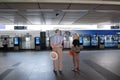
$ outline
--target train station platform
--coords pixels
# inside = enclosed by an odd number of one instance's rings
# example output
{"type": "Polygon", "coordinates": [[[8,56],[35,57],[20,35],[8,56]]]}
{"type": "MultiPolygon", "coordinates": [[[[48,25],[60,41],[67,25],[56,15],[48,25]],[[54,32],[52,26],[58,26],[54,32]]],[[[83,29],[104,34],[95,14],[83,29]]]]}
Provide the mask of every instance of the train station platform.
{"type": "Polygon", "coordinates": [[[73,57],[68,56],[68,50],[64,50],[63,53],[63,71],[61,75],[58,71],[56,75],[53,71],[53,69],[52,60],[50,59],[49,54],[50,51],[30,51],[12,52],[0,52],[0,80],[120,80],[120,59],[120,50],[90,50],[92,51],[87,50],[81,51],[80,56],[80,72],[74,72],[71,70],[73,65],[72,58],[73,57]]]}

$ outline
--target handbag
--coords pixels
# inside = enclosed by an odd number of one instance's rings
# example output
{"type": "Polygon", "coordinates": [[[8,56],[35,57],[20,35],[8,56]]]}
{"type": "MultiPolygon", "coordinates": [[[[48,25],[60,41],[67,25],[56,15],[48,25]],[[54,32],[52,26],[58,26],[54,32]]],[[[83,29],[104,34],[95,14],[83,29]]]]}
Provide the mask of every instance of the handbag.
{"type": "Polygon", "coordinates": [[[73,52],[70,50],[68,53],[68,54],[70,57],[73,56],[73,52]]]}
{"type": "Polygon", "coordinates": [[[77,47],[73,46],[72,45],[71,51],[75,53],[80,53],[80,47],[76,46],[77,47]]]}

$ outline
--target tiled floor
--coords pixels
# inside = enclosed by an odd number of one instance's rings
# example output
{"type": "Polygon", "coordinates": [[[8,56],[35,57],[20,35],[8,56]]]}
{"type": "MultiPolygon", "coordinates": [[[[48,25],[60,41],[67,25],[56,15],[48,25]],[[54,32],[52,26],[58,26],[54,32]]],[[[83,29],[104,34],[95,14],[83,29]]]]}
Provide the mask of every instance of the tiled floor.
{"type": "Polygon", "coordinates": [[[0,80],[120,80],[120,50],[95,50],[93,51],[81,51],[80,56],[80,67],[81,71],[79,72],[73,72],[71,69],[73,65],[72,62],[72,57],[69,57],[68,55],[68,51],[63,51],[63,72],[62,76],[58,71],[56,75],[53,71],[53,68],[52,61],[49,57],[49,52],[51,51],[34,51],[16,52],[0,52],[0,80]]]}

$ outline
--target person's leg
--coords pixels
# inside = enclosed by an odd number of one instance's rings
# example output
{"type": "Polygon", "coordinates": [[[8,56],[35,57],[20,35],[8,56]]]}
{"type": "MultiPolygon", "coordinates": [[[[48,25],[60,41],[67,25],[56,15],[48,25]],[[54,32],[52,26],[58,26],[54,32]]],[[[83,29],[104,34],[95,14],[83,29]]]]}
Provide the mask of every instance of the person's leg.
{"type": "Polygon", "coordinates": [[[73,69],[75,69],[75,54],[73,52],[73,69]]]}
{"type": "Polygon", "coordinates": [[[53,60],[54,70],[55,71],[57,71],[57,61],[55,60],[53,60]]]}
{"type": "Polygon", "coordinates": [[[59,66],[59,71],[62,71],[62,48],[57,48],[58,55],[59,57],[58,56],[59,66]]]}
{"type": "Polygon", "coordinates": [[[71,70],[75,71],[76,66],[75,57],[75,53],[73,53],[73,69],[71,70]]]}
{"type": "Polygon", "coordinates": [[[79,57],[79,53],[76,54],[76,55],[77,67],[78,72],[80,69],[80,62],[79,57]]]}
{"type": "Polygon", "coordinates": [[[76,57],[76,53],[74,53],[73,61],[74,63],[74,69],[72,70],[77,71],[77,64],[76,57]]]}
{"type": "MultiPolygon", "coordinates": [[[[54,71],[57,71],[57,60],[53,60],[54,71]]],[[[52,50],[56,52],[56,47],[55,49],[52,50]]]]}

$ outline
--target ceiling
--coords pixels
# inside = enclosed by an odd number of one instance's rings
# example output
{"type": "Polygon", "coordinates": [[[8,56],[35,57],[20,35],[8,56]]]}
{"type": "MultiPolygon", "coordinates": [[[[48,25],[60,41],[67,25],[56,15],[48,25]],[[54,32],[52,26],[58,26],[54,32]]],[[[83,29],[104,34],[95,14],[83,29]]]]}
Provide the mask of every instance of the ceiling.
{"type": "MultiPolygon", "coordinates": [[[[116,24],[120,23],[120,5],[104,4],[89,4],[71,3],[46,3],[32,2],[28,3],[24,2],[20,3],[16,2],[12,3],[2,2],[0,4],[0,24],[10,25],[14,24],[21,25],[52,25],[67,25],[90,24],[116,24]]],[[[120,2],[119,0],[106,0],[109,1],[116,1],[120,2]]],[[[95,0],[98,1],[102,1],[100,0],[95,0]]]]}

